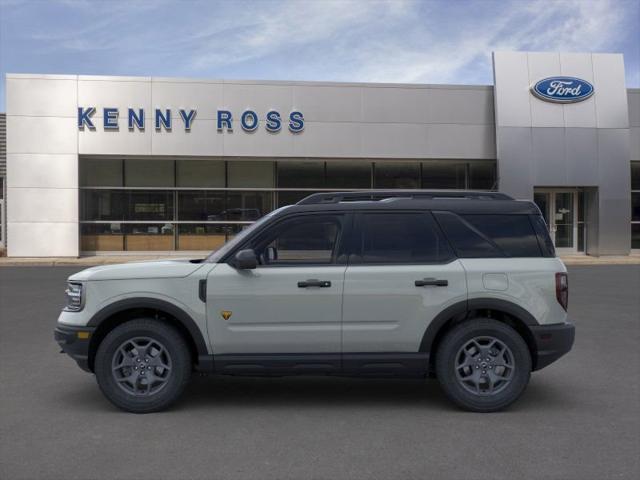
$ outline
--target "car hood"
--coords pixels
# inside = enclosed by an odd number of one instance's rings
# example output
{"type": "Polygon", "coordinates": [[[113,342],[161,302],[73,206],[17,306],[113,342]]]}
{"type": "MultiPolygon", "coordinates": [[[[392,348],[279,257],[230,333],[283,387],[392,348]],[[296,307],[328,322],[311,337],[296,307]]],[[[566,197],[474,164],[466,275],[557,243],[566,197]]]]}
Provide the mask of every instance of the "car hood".
{"type": "Polygon", "coordinates": [[[186,259],[172,259],[166,260],[135,262],[120,264],[97,266],[83,270],[69,277],[70,281],[124,280],[131,279],[160,278],[175,278],[186,277],[204,265],[196,260],[186,259]]]}

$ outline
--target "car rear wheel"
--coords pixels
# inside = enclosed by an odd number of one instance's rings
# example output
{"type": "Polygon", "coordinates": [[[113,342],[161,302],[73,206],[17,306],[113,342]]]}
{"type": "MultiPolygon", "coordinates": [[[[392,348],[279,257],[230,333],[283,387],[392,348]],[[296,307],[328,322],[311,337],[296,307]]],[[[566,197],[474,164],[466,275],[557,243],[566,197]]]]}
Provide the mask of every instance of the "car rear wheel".
{"type": "Polygon", "coordinates": [[[529,381],[531,369],[531,357],[528,347],[520,335],[510,326],[492,319],[472,319],[457,325],[446,334],[439,346],[436,357],[436,375],[445,393],[454,403],[467,410],[479,412],[489,412],[501,410],[515,402],[524,391],[529,381]]]}
{"type": "Polygon", "coordinates": [[[95,360],[95,372],[98,383],[105,396],[116,406],[126,411],[137,413],[148,413],[163,410],[176,401],[184,389],[190,378],[192,368],[189,349],[182,335],[171,326],[153,319],[135,319],[118,326],[107,335],[99,345],[95,360]]]}

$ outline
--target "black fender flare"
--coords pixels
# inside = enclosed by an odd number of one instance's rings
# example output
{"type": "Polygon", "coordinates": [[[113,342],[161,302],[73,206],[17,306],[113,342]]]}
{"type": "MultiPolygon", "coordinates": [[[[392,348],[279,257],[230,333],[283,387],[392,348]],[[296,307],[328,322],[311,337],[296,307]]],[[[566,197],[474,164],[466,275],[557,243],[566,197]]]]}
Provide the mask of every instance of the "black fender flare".
{"type": "Polygon", "coordinates": [[[508,314],[521,322],[528,327],[540,325],[533,315],[520,306],[512,302],[506,300],[490,298],[475,298],[469,300],[461,301],[450,306],[442,311],[431,321],[424,334],[420,346],[420,352],[430,352],[437,335],[441,329],[447,322],[453,318],[464,318],[471,311],[484,309],[497,310],[508,314]]]}
{"type": "Polygon", "coordinates": [[[173,317],[187,330],[193,341],[196,347],[198,356],[205,356],[209,355],[207,345],[200,329],[192,317],[181,308],[165,300],[148,297],[139,297],[120,300],[112,303],[95,313],[86,326],[97,327],[106,319],[114,315],[127,310],[136,309],[151,309],[165,312],[173,317]]]}

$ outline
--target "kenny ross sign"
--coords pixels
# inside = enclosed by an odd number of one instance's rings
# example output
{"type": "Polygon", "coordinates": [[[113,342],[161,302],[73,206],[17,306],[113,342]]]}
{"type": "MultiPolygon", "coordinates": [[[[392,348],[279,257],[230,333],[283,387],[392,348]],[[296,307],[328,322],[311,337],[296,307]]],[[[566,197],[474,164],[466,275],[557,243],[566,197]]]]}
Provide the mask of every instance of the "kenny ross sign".
{"type": "MultiPolygon", "coordinates": [[[[118,130],[120,115],[126,115],[128,128],[131,132],[137,129],[141,131],[145,130],[145,111],[141,108],[127,108],[126,113],[121,111],[117,108],[103,108],[101,114],[103,129],[108,130],[118,130]]],[[[217,110],[216,120],[218,132],[233,131],[234,123],[239,123],[242,129],[247,132],[252,132],[258,129],[261,123],[258,114],[252,110],[245,110],[238,118],[234,117],[231,111],[225,110],[217,110]]],[[[153,118],[155,130],[171,132],[176,121],[186,131],[190,131],[197,114],[195,109],[187,110],[179,108],[179,119],[172,118],[172,109],[161,109],[155,108],[153,118]]],[[[276,133],[280,131],[286,121],[290,133],[300,133],[304,128],[304,118],[302,113],[298,111],[289,112],[288,118],[284,119],[278,111],[271,110],[265,115],[264,127],[268,132],[276,133]]],[[[88,129],[95,130],[96,107],[78,107],[77,125],[80,130],[88,129]]]]}

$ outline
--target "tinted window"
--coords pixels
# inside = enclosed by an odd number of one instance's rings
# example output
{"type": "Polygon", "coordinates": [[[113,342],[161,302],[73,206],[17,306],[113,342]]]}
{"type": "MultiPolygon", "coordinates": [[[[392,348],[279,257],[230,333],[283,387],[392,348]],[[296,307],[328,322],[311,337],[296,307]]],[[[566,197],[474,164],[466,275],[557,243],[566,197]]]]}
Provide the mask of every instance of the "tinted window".
{"type": "Polygon", "coordinates": [[[439,212],[434,214],[447,237],[452,244],[458,256],[464,258],[505,257],[504,253],[497,249],[488,238],[468,223],[458,216],[449,212],[439,212]]]}
{"type": "Polygon", "coordinates": [[[453,253],[431,216],[425,213],[396,213],[389,214],[363,214],[361,218],[360,245],[355,249],[359,254],[353,255],[351,263],[399,263],[406,264],[437,263],[446,261],[453,257],[453,253]]]}
{"type": "Polygon", "coordinates": [[[341,217],[331,215],[310,215],[297,217],[287,220],[273,227],[255,243],[254,248],[260,259],[260,263],[266,265],[313,264],[328,264],[335,263],[336,249],[341,228],[341,217]]]}
{"type": "Polygon", "coordinates": [[[530,221],[528,215],[465,215],[462,217],[495,243],[507,256],[514,257],[540,257],[541,253],[536,234],[530,221]]]}

